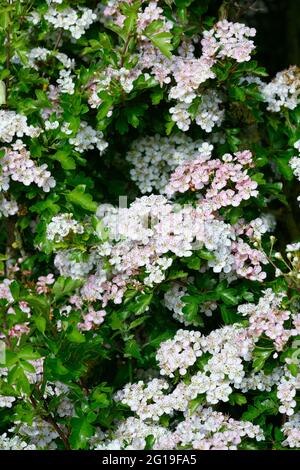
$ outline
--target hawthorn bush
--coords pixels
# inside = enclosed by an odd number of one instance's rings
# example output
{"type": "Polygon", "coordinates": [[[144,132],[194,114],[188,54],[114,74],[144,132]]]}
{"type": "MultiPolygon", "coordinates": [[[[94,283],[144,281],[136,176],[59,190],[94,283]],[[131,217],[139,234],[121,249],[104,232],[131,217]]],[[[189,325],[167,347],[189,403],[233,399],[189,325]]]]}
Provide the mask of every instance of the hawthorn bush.
{"type": "Polygon", "coordinates": [[[231,18],[229,3],[204,0],[127,1],[1,0],[0,108],[1,172],[0,176],[1,266],[0,449],[277,449],[300,448],[300,311],[300,234],[299,230],[300,128],[300,69],[294,65],[271,78],[255,59],[255,28],[231,18]]]}

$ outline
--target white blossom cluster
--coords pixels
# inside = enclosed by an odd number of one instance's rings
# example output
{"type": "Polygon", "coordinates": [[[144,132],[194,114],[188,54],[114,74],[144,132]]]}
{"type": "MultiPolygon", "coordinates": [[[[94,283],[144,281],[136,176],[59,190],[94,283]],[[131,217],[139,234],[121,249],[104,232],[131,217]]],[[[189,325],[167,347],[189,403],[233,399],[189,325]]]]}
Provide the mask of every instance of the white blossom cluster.
{"type": "Polygon", "coordinates": [[[60,250],[56,255],[54,261],[54,265],[59,271],[62,276],[69,277],[69,276],[78,279],[85,278],[94,266],[96,260],[89,256],[83,260],[82,258],[78,258],[78,253],[70,249],[65,250],[60,250]]]}
{"type": "Polygon", "coordinates": [[[146,443],[146,438],[151,435],[154,436],[155,440],[153,447],[154,450],[158,450],[163,449],[168,450],[175,449],[177,444],[174,433],[173,433],[166,428],[155,424],[149,424],[140,419],[133,417],[129,417],[123,422],[119,423],[117,428],[113,434],[114,436],[111,440],[108,435],[100,431],[97,436],[91,439],[91,442],[95,450],[119,450],[123,449],[130,450],[141,450],[145,449],[146,443]]]}
{"type": "Polygon", "coordinates": [[[227,57],[232,58],[238,62],[248,62],[251,58],[251,54],[255,47],[253,40],[249,39],[256,35],[256,31],[254,28],[250,28],[240,22],[232,23],[224,19],[216,23],[216,25],[211,29],[203,32],[203,38],[201,42],[203,56],[209,58],[213,57],[216,58],[223,58],[227,57]]]}
{"type": "Polygon", "coordinates": [[[236,230],[239,235],[245,234],[248,237],[255,242],[261,241],[262,236],[268,232],[272,232],[276,226],[276,221],[273,215],[264,213],[257,218],[246,223],[243,219],[240,219],[236,225],[236,230]]]}
{"type": "MultiPolygon", "coordinates": [[[[173,387],[165,380],[154,379],[147,383],[141,381],[136,384],[129,384],[122,390],[117,393],[116,399],[129,406],[137,415],[142,420],[157,422],[162,414],[173,415],[174,411],[188,412],[189,402],[204,393],[207,404],[216,404],[221,401],[228,401],[231,394],[236,388],[245,392],[252,390],[270,391],[273,387],[277,386],[277,395],[281,403],[278,412],[290,415],[294,414],[296,390],[300,388],[300,374],[295,377],[286,368],[279,367],[274,369],[272,373],[268,375],[261,371],[257,373],[251,371],[247,374],[244,364],[252,360],[255,344],[264,331],[260,328],[254,332],[249,307],[247,303],[244,308],[238,308],[250,316],[249,326],[245,327],[235,324],[214,330],[206,336],[197,331],[179,330],[173,339],[162,342],[157,352],[157,359],[162,375],[173,379],[177,372],[181,375],[185,375],[200,357],[201,364],[199,371],[190,376],[189,380],[184,380],[173,387]]],[[[277,297],[268,290],[259,302],[257,309],[260,316],[264,304],[271,305],[273,310],[281,304],[282,298],[279,294],[277,297]]],[[[281,318],[277,309],[276,315],[280,324],[281,318]]],[[[277,337],[273,336],[274,345],[276,346],[277,337]]]]}
{"type": "MultiPolygon", "coordinates": [[[[18,207],[17,202],[13,199],[8,200],[2,195],[4,194],[0,194],[0,216],[7,217],[13,215],[15,215],[18,211],[18,207]]],[[[2,178],[0,175],[0,182],[2,178]]],[[[3,186],[2,185],[1,190],[3,190],[3,186]]],[[[1,187],[1,182],[0,185],[1,187]]]]}
{"type": "Polygon", "coordinates": [[[253,41],[248,38],[255,36],[256,32],[254,28],[249,28],[240,23],[231,23],[226,20],[222,20],[209,30],[204,32],[201,42],[202,48],[202,55],[198,60],[193,56],[194,46],[188,47],[187,50],[182,50],[182,57],[174,57],[171,70],[177,85],[170,88],[169,99],[177,99],[177,104],[169,109],[173,120],[181,130],[186,131],[189,129],[192,119],[206,132],[211,132],[214,126],[219,126],[224,118],[224,112],[220,106],[222,99],[219,93],[213,89],[203,92],[198,91],[200,85],[210,79],[215,79],[215,74],[212,70],[212,66],[215,64],[216,60],[228,57],[234,59],[238,62],[249,61],[251,53],[255,47],[253,41]],[[200,98],[201,102],[196,112],[190,112],[190,106],[195,98],[200,98]]]}
{"type": "MultiPolygon", "coordinates": [[[[123,207],[116,208],[105,205],[99,207],[97,214],[100,223],[105,233],[106,241],[97,247],[98,272],[92,274],[87,278],[81,294],[89,300],[102,300],[104,308],[109,299],[119,304],[129,282],[137,282],[135,276],[144,273],[143,284],[150,287],[164,280],[168,269],[173,261],[172,254],[181,257],[190,257],[196,249],[205,248],[211,252],[211,256],[207,263],[207,268],[212,268],[214,272],[235,273],[246,278],[262,280],[266,275],[262,270],[261,264],[266,262],[262,252],[252,248],[241,237],[244,233],[238,223],[235,227],[227,224],[217,215],[217,210],[223,205],[239,205],[241,200],[257,194],[257,183],[252,181],[242,169],[241,163],[252,166],[250,151],[238,152],[233,157],[228,154],[226,158],[235,159],[238,163],[224,163],[220,160],[210,160],[212,145],[203,142],[198,149],[195,171],[192,163],[190,170],[194,182],[201,188],[211,183],[216,189],[207,188],[208,201],[204,196],[195,207],[189,204],[182,206],[170,202],[166,197],[159,195],[144,196],[135,200],[129,208],[123,207]],[[233,189],[223,190],[224,196],[218,198],[217,189],[221,183],[223,188],[229,176],[239,188],[239,193],[235,195],[233,189]],[[211,180],[210,174],[215,168],[219,169],[216,180],[211,180]],[[202,170],[207,166],[207,174],[202,170]]],[[[71,253],[59,252],[55,259],[55,264],[62,275],[67,275],[83,277],[86,272],[93,269],[93,263],[76,259],[76,254],[70,257],[71,253]]],[[[180,165],[172,183],[176,190],[185,191],[189,188],[189,174],[180,165]]],[[[215,303],[210,303],[202,306],[201,310],[209,316],[216,307],[215,303]]]]}
{"type": "Polygon", "coordinates": [[[178,256],[191,256],[195,243],[199,247],[204,246],[215,254],[215,259],[210,260],[209,264],[216,272],[220,272],[223,268],[227,271],[232,269],[233,260],[230,256],[231,241],[234,237],[231,227],[223,222],[212,219],[206,219],[200,208],[195,209],[191,206],[187,206],[176,211],[164,196],[151,196],[138,199],[127,209],[119,209],[113,214],[107,214],[103,219],[104,225],[109,228],[115,239],[120,241],[113,247],[109,262],[119,271],[124,271],[129,274],[134,270],[144,266],[148,269],[154,260],[170,251],[178,256]]]}
{"type": "Polygon", "coordinates": [[[78,223],[74,218],[73,220],[73,214],[69,213],[65,213],[53,217],[47,227],[47,231],[46,233],[49,240],[58,242],[61,241],[70,234],[71,231],[74,234],[81,234],[84,232],[84,228],[82,224],[78,223]]]}
{"type": "MultiPolygon", "coordinates": [[[[164,192],[166,186],[169,180],[169,176],[174,169],[185,161],[194,159],[198,152],[198,148],[202,145],[201,141],[194,141],[189,137],[184,134],[174,134],[169,137],[164,137],[157,134],[156,135],[143,137],[134,141],[125,158],[134,166],[130,171],[131,179],[137,184],[142,194],[151,192],[156,189],[159,192],[164,192]]],[[[208,144],[203,144],[210,148],[207,150],[213,150],[208,144]]]]}
{"type": "Polygon", "coordinates": [[[43,448],[47,447],[47,449],[55,449],[56,447],[55,440],[58,436],[57,432],[53,428],[51,424],[40,418],[35,418],[31,424],[23,422],[15,421],[15,426],[9,431],[12,432],[18,429],[18,435],[22,438],[26,439],[30,446],[34,446],[38,448],[43,448]]]}
{"type": "Polygon", "coordinates": [[[73,80],[74,76],[75,75],[72,75],[70,70],[69,70],[64,69],[59,71],[59,78],[57,79],[58,89],[60,93],[64,93],[72,95],[74,94],[75,86],[75,84],[73,80]]]}
{"type": "Polygon", "coordinates": [[[20,137],[26,136],[35,137],[39,136],[41,129],[30,125],[28,125],[26,116],[17,113],[13,111],[4,110],[0,110],[0,141],[7,143],[11,143],[15,136],[20,137]]]}
{"type": "Polygon", "coordinates": [[[21,60],[17,54],[12,57],[12,61],[17,64],[21,63],[24,68],[32,68],[35,70],[39,70],[39,65],[41,62],[45,62],[50,58],[54,57],[67,69],[73,69],[75,65],[75,60],[70,58],[64,53],[50,50],[46,48],[42,47],[37,47],[29,50],[26,55],[26,62],[22,63],[21,60]]]}
{"type": "MultiPolygon", "coordinates": [[[[224,110],[219,106],[222,102],[220,93],[213,89],[208,91],[201,96],[201,101],[194,113],[194,117],[195,121],[205,132],[210,133],[215,126],[220,126],[224,117],[224,110]]],[[[187,131],[189,129],[192,119],[189,110],[189,106],[184,103],[178,103],[169,110],[172,116],[172,118],[176,123],[179,128],[183,131],[187,131]]]]}
{"type": "Polygon", "coordinates": [[[203,450],[237,450],[239,445],[245,437],[259,441],[264,440],[264,435],[260,427],[247,421],[237,421],[227,416],[220,412],[215,411],[211,408],[202,407],[200,406],[193,415],[185,417],[185,420],[180,423],[176,428],[175,435],[181,445],[192,449],[203,450]]]}
{"type": "Polygon", "coordinates": [[[201,333],[198,331],[178,330],[174,338],[166,341],[161,344],[156,356],[158,362],[160,367],[160,373],[169,377],[174,377],[174,373],[177,369],[180,375],[186,375],[187,369],[195,363],[198,357],[202,356],[201,343],[200,341],[201,333]]]}
{"type": "MultiPolygon", "coordinates": [[[[109,66],[94,77],[89,86],[90,97],[89,102],[92,107],[98,107],[102,102],[98,95],[101,90],[110,93],[117,81],[126,93],[131,93],[136,79],[143,75],[145,80],[155,79],[161,86],[166,83],[169,87],[168,98],[176,102],[170,109],[172,119],[182,131],[187,131],[193,119],[205,132],[211,132],[214,127],[220,125],[224,117],[224,111],[221,106],[222,102],[222,97],[219,92],[213,89],[206,91],[201,90],[201,85],[216,76],[212,68],[218,59],[229,58],[241,62],[250,60],[251,53],[254,49],[254,44],[251,38],[255,35],[255,29],[247,27],[240,23],[232,23],[225,20],[220,21],[209,30],[204,32],[201,44],[203,53],[198,58],[195,44],[199,41],[195,38],[189,41],[185,41],[178,49],[178,55],[174,55],[170,58],[165,57],[143,34],[143,30],[154,21],[159,20],[161,24],[161,33],[168,33],[174,25],[162,13],[162,9],[158,6],[157,1],[152,1],[138,12],[137,29],[140,36],[138,46],[138,62],[131,70],[109,66]],[[201,101],[197,110],[191,110],[191,104],[194,109],[194,99],[201,101]]],[[[120,10],[120,1],[111,0],[103,12],[105,17],[121,27],[124,23],[125,17],[120,10]]]]}
{"type": "Polygon", "coordinates": [[[295,376],[292,375],[289,370],[285,368],[285,372],[282,377],[278,385],[277,390],[277,396],[281,402],[281,406],[279,408],[279,412],[288,416],[294,415],[296,404],[297,404],[296,399],[296,394],[300,387],[300,372],[295,376]]]}
{"type": "Polygon", "coordinates": [[[177,100],[180,102],[190,105],[197,96],[197,89],[199,88],[200,84],[211,78],[211,79],[215,78],[215,74],[211,69],[211,62],[202,57],[200,59],[181,57],[174,60],[172,72],[177,86],[174,86],[170,89],[169,98],[177,100]]]}
{"type": "Polygon", "coordinates": [[[269,374],[264,373],[263,371],[255,372],[251,371],[249,375],[245,376],[240,384],[235,387],[239,389],[244,393],[250,390],[271,391],[272,387],[280,382],[283,374],[283,371],[281,367],[277,367],[269,374]]]}
{"type": "Polygon", "coordinates": [[[1,395],[0,398],[0,408],[11,408],[13,403],[16,399],[15,397],[11,396],[7,396],[1,395]]]}
{"type": "Polygon", "coordinates": [[[296,66],[292,66],[285,70],[277,73],[275,77],[272,81],[261,88],[261,92],[265,101],[266,101],[268,105],[267,109],[274,112],[279,112],[283,108],[293,109],[297,106],[300,93],[300,69],[296,66]]]}
{"type": "MultiPolygon", "coordinates": [[[[220,126],[224,118],[225,112],[220,106],[222,103],[222,99],[220,93],[213,89],[208,91],[201,96],[201,101],[197,109],[194,113],[194,119],[197,125],[199,125],[205,132],[210,133],[215,126],[220,126]]],[[[188,130],[192,121],[192,115],[189,110],[189,106],[184,103],[178,103],[169,110],[172,116],[172,118],[176,123],[179,129],[186,131],[188,130]]]]}
{"type": "Polygon", "coordinates": [[[48,169],[47,164],[43,164],[39,166],[31,159],[31,155],[22,141],[18,139],[11,147],[5,149],[5,154],[0,163],[2,170],[2,174],[0,178],[0,184],[4,190],[8,190],[9,181],[10,179],[21,183],[27,186],[34,183],[45,192],[49,192],[56,184],[56,182],[48,169]]]}
{"type": "MultiPolygon", "coordinates": [[[[294,147],[298,152],[298,156],[295,156],[290,159],[289,164],[292,169],[294,174],[299,181],[300,179],[300,140],[298,140],[294,143],[294,147]]],[[[299,201],[299,198],[298,199],[299,201]]]]}
{"type": "Polygon", "coordinates": [[[29,444],[16,435],[11,437],[6,434],[8,433],[3,433],[5,434],[0,435],[0,450],[14,450],[12,451],[19,450],[36,450],[36,446],[33,444],[29,444]]]}
{"type": "Polygon", "coordinates": [[[206,394],[206,403],[215,404],[221,401],[227,402],[234,388],[242,383],[245,373],[243,366],[243,360],[250,361],[254,343],[247,335],[247,331],[238,325],[233,325],[214,330],[206,337],[197,332],[188,332],[181,329],[174,339],[162,343],[157,353],[157,357],[162,373],[172,377],[176,370],[184,374],[187,368],[194,364],[202,354],[208,353],[208,360],[204,362],[203,369],[191,376],[189,381],[179,382],[169,394],[162,391],[169,389],[168,382],[154,379],[146,384],[141,381],[136,384],[129,384],[122,390],[117,393],[116,399],[129,406],[142,420],[149,419],[156,421],[164,414],[173,415],[174,411],[188,412],[189,401],[194,399],[200,394],[206,394]]]}
{"type": "Polygon", "coordinates": [[[251,303],[240,305],[238,308],[238,312],[248,317],[249,319],[248,335],[253,338],[257,338],[264,334],[273,341],[276,351],[282,351],[289,338],[300,334],[299,324],[297,317],[294,317],[290,311],[281,309],[281,305],[284,295],[283,293],[279,293],[275,294],[270,288],[265,290],[257,305],[251,303]],[[289,329],[285,326],[287,320],[293,320],[293,328],[289,329]]]}
{"type": "Polygon", "coordinates": [[[187,326],[191,323],[184,318],[184,314],[182,310],[185,304],[181,299],[181,297],[185,296],[187,292],[187,289],[174,283],[172,287],[165,293],[164,298],[164,304],[169,310],[173,312],[173,317],[187,326]]]}
{"type": "Polygon", "coordinates": [[[285,436],[285,440],[283,442],[283,446],[287,446],[293,448],[298,448],[299,450],[300,444],[300,411],[292,416],[283,424],[282,429],[283,432],[285,436]]]}
{"type": "Polygon", "coordinates": [[[201,102],[195,114],[195,121],[202,129],[208,133],[210,133],[215,126],[220,126],[223,120],[224,116],[224,110],[219,107],[222,102],[220,94],[215,90],[208,90],[201,98],[201,102]]]}
{"type": "Polygon", "coordinates": [[[80,128],[75,136],[70,138],[69,141],[71,145],[74,145],[75,150],[81,153],[93,148],[97,147],[101,155],[107,147],[108,143],[104,140],[102,131],[96,131],[83,120],[80,124],[80,128]]]}
{"type": "Polygon", "coordinates": [[[169,450],[182,448],[200,450],[235,450],[244,438],[256,439],[258,441],[264,440],[264,436],[260,427],[246,421],[237,421],[228,417],[220,412],[216,412],[212,408],[199,406],[195,413],[192,416],[186,415],[184,420],[179,423],[173,431],[159,425],[151,423],[145,423],[143,420],[131,417],[119,424],[114,434],[114,438],[110,440],[103,434],[100,435],[100,442],[95,446],[95,450],[141,450],[145,448],[146,444],[146,438],[151,435],[154,439],[153,450],[169,450]]]}
{"type": "Polygon", "coordinates": [[[56,382],[53,384],[47,384],[45,394],[46,397],[56,397],[60,399],[56,409],[56,413],[61,417],[71,417],[76,415],[75,410],[74,404],[68,396],[70,390],[68,386],[60,382],[56,382]]]}
{"type": "Polygon", "coordinates": [[[97,16],[91,9],[78,6],[78,10],[68,7],[62,10],[58,10],[54,7],[50,6],[48,10],[44,15],[44,18],[56,29],[61,28],[66,31],[69,31],[74,39],[79,39],[97,18],[97,16]]]}
{"type": "MultiPolygon", "coordinates": [[[[99,450],[108,449],[143,449],[145,445],[145,439],[150,433],[155,439],[153,448],[173,449],[182,446],[193,449],[237,449],[244,437],[253,438],[260,440],[264,439],[261,429],[248,422],[236,421],[212,409],[200,406],[191,414],[189,410],[189,402],[205,392],[207,402],[214,404],[220,401],[228,401],[229,397],[233,390],[232,386],[239,388],[245,379],[245,374],[242,361],[249,361],[254,347],[254,342],[247,337],[247,331],[238,325],[232,325],[214,331],[207,336],[203,336],[198,332],[179,330],[173,340],[168,340],[162,343],[157,355],[162,374],[166,372],[169,377],[173,377],[175,369],[187,368],[193,365],[199,356],[203,353],[209,353],[202,370],[191,376],[190,380],[179,382],[174,388],[165,380],[155,378],[146,383],[140,381],[134,384],[129,384],[115,395],[115,399],[128,406],[139,418],[130,418],[120,424],[112,437],[101,435],[101,441],[95,448],[99,450]],[[157,423],[162,415],[167,414],[173,416],[174,411],[183,412],[185,419],[177,425],[172,433],[167,427],[163,434],[163,429],[157,423]]],[[[187,371],[181,370],[183,374],[187,371]]]]}

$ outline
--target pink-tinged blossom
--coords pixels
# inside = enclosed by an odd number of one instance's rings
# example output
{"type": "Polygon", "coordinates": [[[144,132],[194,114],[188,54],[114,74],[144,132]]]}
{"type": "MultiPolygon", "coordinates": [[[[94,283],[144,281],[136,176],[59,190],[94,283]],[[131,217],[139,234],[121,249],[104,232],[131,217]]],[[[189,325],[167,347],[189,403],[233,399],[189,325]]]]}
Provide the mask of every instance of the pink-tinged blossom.
{"type": "Polygon", "coordinates": [[[104,310],[95,311],[92,307],[90,307],[88,313],[84,315],[83,320],[85,321],[78,323],[78,328],[83,331],[88,331],[99,326],[104,322],[104,318],[106,314],[106,311],[104,310]]]}
{"type": "Polygon", "coordinates": [[[278,72],[273,80],[267,84],[261,86],[260,90],[268,106],[268,111],[279,112],[284,108],[291,109],[295,109],[298,104],[300,93],[300,68],[296,66],[290,66],[288,69],[278,72]]]}
{"type": "Polygon", "coordinates": [[[292,315],[290,311],[282,309],[281,306],[284,294],[275,294],[271,289],[267,289],[264,293],[263,297],[260,298],[258,305],[252,304],[251,303],[238,306],[238,312],[248,317],[249,321],[248,334],[249,336],[257,339],[264,334],[273,341],[276,351],[282,351],[288,340],[294,335],[295,331],[287,328],[285,325],[285,321],[292,319],[292,315]]]}
{"type": "Polygon", "coordinates": [[[12,146],[11,148],[6,149],[6,153],[1,161],[2,174],[13,181],[17,181],[29,187],[33,182],[45,192],[49,192],[56,184],[56,182],[47,169],[47,165],[43,163],[40,167],[32,160],[30,154],[21,140],[17,140],[12,146]]]}
{"type": "Polygon", "coordinates": [[[262,264],[267,264],[268,261],[264,252],[251,247],[240,239],[238,241],[233,243],[232,250],[234,256],[235,264],[234,268],[239,276],[252,280],[263,281],[266,277],[266,273],[262,269],[262,264]]]}
{"type": "Polygon", "coordinates": [[[229,155],[232,161],[223,161],[216,159],[212,159],[205,161],[202,159],[196,159],[191,162],[186,162],[177,168],[171,176],[170,181],[166,189],[168,195],[172,195],[177,192],[183,193],[189,190],[198,191],[209,185],[204,198],[200,203],[207,206],[213,211],[230,205],[234,206],[238,206],[242,201],[258,195],[257,186],[259,185],[249,177],[246,167],[251,161],[249,153],[242,155],[239,153],[233,156],[229,155]],[[242,165],[240,162],[241,157],[245,163],[242,165]],[[226,188],[229,184],[231,188],[226,188]]]}
{"type": "Polygon", "coordinates": [[[14,281],[10,279],[4,279],[0,284],[0,299],[6,299],[9,303],[13,303],[14,301],[13,297],[10,290],[10,284],[14,281]]]}
{"type": "Polygon", "coordinates": [[[26,325],[28,324],[16,324],[10,330],[9,329],[8,336],[13,337],[20,337],[24,334],[29,334],[30,332],[30,328],[26,325]]]}
{"type": "Polygon", "coordinates": [[[50,273],[46,276],[40,276],[37,281],[36,286],[36,290],[38,294],[45,294],[49,292],[49,286],[53,284],[55,282],[54,275],[51,273],[50,273]]]}
{"type": "Polygon", "coordinates": [[[209,58],[213,57],[218,59],[227,57],[235,59],[238,62],[245,62],[250,60],[252,52],[255,48],[254,42],[250,38],[255,36],[256,32],[255,28],[250,28],[241,23],[233,23],[226,20],[223,20],[216,23],[213,28],[203,33],[203,38],[201,41],[203,56],[209,58]]]}

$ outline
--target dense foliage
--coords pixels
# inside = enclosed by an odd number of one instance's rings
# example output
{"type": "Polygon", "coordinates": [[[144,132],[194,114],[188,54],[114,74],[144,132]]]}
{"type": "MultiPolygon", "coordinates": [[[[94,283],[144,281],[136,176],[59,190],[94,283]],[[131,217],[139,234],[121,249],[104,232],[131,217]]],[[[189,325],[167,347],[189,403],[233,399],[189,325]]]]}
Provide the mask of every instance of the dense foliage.
{"type": "Polygon", "coordinates": [[[1,243],[0,324],[0,449],[277,449],[300,448],[300,288],[300,227],[298,222],[300,186],[300,70],[295,64],[271,78],[255,59],[255,29],[231,16],[231,3],[202,0],[115,0],[99,1],[48,0],[1,0],[0,36],[3,47],[0,52],[0,185],[1,243]]]}

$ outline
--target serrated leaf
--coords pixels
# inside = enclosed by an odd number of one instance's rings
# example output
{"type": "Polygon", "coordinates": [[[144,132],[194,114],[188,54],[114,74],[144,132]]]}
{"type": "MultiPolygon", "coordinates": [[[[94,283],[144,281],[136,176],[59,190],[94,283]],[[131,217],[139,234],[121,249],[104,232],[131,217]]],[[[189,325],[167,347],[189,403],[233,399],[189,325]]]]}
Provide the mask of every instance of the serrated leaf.
{"type": "Polygon", "coordinates": [[[97,204],[89,193],[85,193],[86,186],[84,185],[78,185],[75,189],[71,191],[66,195],[66,199],[70,202],[83,208],[84,209],[89,210],[87,211],[95,212],[98,206],[97,204]]]}
{"type": "Polygon", "coordinates": [[[94,433],[94,429],[87,418],[84,416],[79,418],[76,417],[71,419],[71,429],[72,429],[69,440],[72,449],[76,450],[79,449],[85,449],[87,446],[88,440],[92,437],[94,433]]]}
{"type": "Polygon", "coordinates": [[[173,57],[171,53],[173,46],[171,42],[172,38],[172,34],[170,32],[160,31],[163,25],[161,20],[157,20],[150,23],[144,31],[144,34],[166,57],[170,59],[173,57]]]}
{"type": "Polygon", "coordinates": [[[74,279],[70,277],[65,277],[59,276],[53,286],[52,290],[54,294],[55,298],[55,300],[59,300],[63,297],[68,295],[74,291],[80,286],[82,282],[78,279],[74,279]]]}
{"type": "Polygon", "coordinates": [[[64,170],[73,170],[76,168],[76,164],[74,160],[70,155],[68,151],[62,150],[60,150],[55,153],[55,154],[51,156],[51,158],[58,161],[61,165],[64,170]]]}
{"type": "Polygon", "coordinates": [[[135,339],[132,339],[128,340],[125,346],[124,352],[126,357],[132,357],[139,360],[140,361],[142,361],[142,357],[140,352],[140,348],[136,340],[135,339]]]}
{"type": "Polygon", "coordinates": [[[77,328],[78,327],[74,327],[72,331],[72,332],[67,335],[68,340],[73,343],[84,343],[86,340],[85,336],[81,333],[80,332],[77,328]]]}

